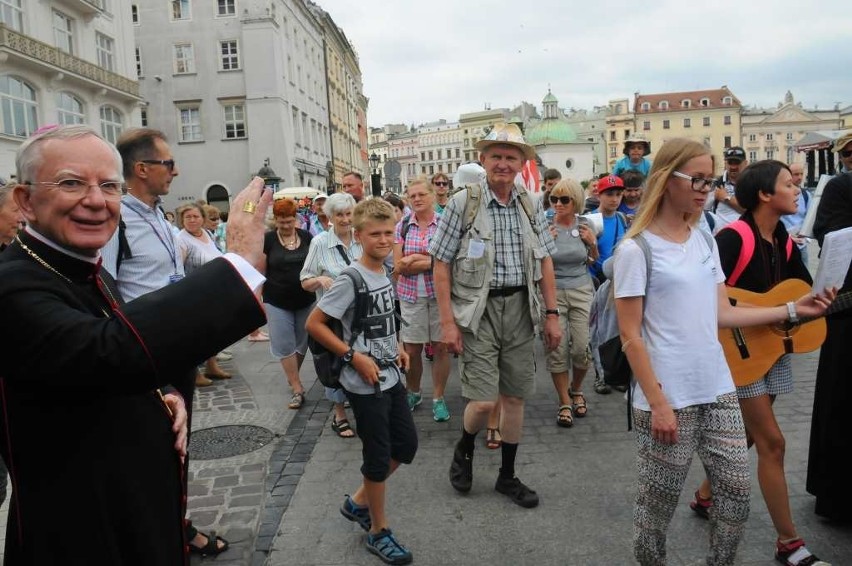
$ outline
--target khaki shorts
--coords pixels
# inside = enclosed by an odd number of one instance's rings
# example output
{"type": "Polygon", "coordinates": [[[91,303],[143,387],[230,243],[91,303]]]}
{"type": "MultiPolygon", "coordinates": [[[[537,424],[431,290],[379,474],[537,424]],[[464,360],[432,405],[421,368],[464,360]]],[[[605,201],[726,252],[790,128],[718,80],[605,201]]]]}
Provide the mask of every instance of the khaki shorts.
{"type": "Polygon", "coordinates": [[[499,394],[522,398],[530,397],[535,391],[535,375],[534,336],[527,295],[525,291],[505,297],[489,297],[476,335],[466,330],[462,330],[463,352],[459,359],[460,377],[463,396],[473,401],[495,401],[499,394]]]}
{"type": "Polygon", "coordinates": [[[557,373],[568,372],[572,367],[581,370],[588,369],[591,353],[589,347],[589,321],[590,307],[594,292],[594,286],[590,284],[574,289],[556,289],[557,306],[560,312],[559,323],[563,331],[562,339],[557,348],[549,353],[546,360],[547,370],[551,373],[557,373]]]}
{"type": "Polygon", "coordinates": [[[413,304],[400,299],[401,315],[404,322],[400,331],[400,339],[403,343],[414,344],[422,344],[441,341],[441,325],[436,298],[418,297],[413,304]]]}

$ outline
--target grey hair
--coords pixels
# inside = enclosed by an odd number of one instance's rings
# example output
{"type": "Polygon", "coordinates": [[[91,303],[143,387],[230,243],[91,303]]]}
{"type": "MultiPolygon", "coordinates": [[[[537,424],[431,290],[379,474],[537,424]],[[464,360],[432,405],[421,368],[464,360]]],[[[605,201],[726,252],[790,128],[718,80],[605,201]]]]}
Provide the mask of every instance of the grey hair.
{"type": "Polygon", "coordinates": [[[0,207],[5,205],[13,190],[16,185],[17,184],[9,182],[8,184],[0,186],[0,207]]]}
{"type": "Polygon", "coordinates": [[[346,211],[355,207],[356,203],[355,199],[348,193],[339,192],[329,196],[323,206],[323,211],[328,218],[332,218],[334,214],[346,211]]]}
{"type": "Polygon", "coordinates": [[[103,141],[108,145],[114,156],[116,167],[116,172],[122,181],[122,160],[118,150],[91,126],[80,124],[58,126],[34,135],[27,139],[18,149],[16,155],[16,164],[17,178],[22,182],[32,181],[37,168],[42,162],[41,154],[43,142],[53,139],[71,140],[88,136],[93,136],[103,141]]]}

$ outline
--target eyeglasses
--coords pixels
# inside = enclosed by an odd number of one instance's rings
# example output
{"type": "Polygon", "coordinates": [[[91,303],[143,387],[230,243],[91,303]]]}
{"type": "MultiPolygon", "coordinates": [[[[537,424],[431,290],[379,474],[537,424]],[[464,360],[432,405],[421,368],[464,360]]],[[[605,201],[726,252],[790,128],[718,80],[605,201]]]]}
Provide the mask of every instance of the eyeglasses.
{"type": "Polygon", "coordinates": [[[147,164],[157,164],[165,166],[171,171],[173,171],[175,166],[175,159],[170,159],[168,160],[139,160],[139,162],[147,164]]]}
{"type": "Polygon", "coordinates": [[[713,184],[715,183],[715,179],[711,177],[704,178],[700,177],[693,177],[678,171],[673,171],[672,175],[683,179],[691,181],[691,186],[692,190],[698,192],[709,191],[713,189],[713,184]]]}
{"type": "Polygon", "coordinates": [[[839,155],[843,158],[848,158],[848,157],[852,156],[852,150],[841,150],[839,153],[839,155]]]}
{"type": "Polygon", "coordinates": [[[571,197],[567,196],[550,196],[549,199],[550,203],[556,205],[554,204],[560,203],[566,206],[572,202],[571,197]]]}
{"type": "Polygon", "coordinates": [[[116,201],[121,199],[123,188],[123,183],[119,181],[107,181],[97,184],[91,184],[78,179],[70,178],[54,182],[25,182],[24,185],[46,185],[59,188],[62,192],[82,198],[87,195],[90,187],[98,186],[105,200],[116,201]]]}
{"type": "Polygon", "coordinates": [[[449,183],[445,181],[436,181],[432,183],[437,186],[448,186],[449,183]]]}

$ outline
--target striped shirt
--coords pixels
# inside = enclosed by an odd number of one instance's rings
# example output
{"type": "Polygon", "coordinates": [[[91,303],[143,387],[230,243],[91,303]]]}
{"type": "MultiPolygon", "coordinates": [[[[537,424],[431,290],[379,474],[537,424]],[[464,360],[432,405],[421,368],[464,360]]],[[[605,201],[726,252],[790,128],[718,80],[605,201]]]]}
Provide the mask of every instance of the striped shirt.
{"type": "Polygon", "coordinates": [[[114,278],[121,294],[125,301],[130,301],[140,296],[167,286],[174,275],[184,276],[184,268],[171,224],[165,218],[158,200],[153,208],[142,202],[130,193],[122,197],[121,216],[126,226],[125,234],[132,257],[122,259],[120,268],[116,274],[118,250],[118,229],[102,250],[103,266],[114,278]]]}
{"type": "MultiPolygon", "coordinates": [[[[486,183],[482,192],[482,198],[493,229],[495,260],[492,278],[488,287],[492,289],[521,286],[525,285],[526,281],[523,259],[522,225],[519,215],[526,214],[518,200],[518,187],[513,188],[507,205],[500,204],[486,183]]],[[[429,252],[438,260],[447,263],[452,263],[459,251],[463,235],[463,229],[465,200],[451,199],[445,208],[441,220],[429,246],[429,252]]],[[[557,251],[546,222],[540,199],[533,199],[539,246],[550,255],[557,251]]]]}
{"type": "MultiPolygon", "coordinates": [[[[428,246],[435,233],[441,215],[434,213],[425,230],[420,228],[414,214],[404,218],[397,224],[395,234],[395,244],[403,244],[402,256],[406,256],[417,253],[422,254],[429,254],[428,246]],[[403,242],[402,238],[403,226],[407,223],[409,227],[403,242]]],[[[400,299],[410,303],[416,302],[418,296],[419,282],[422,277],[426,297],[435,298],[433,270],[429,270],[414,275],[400,275],[397,284],[397,293],[400,299]]]]}
{"type": "MultiPolygon", "coordinates": [[[[362,253],[361,245],[356,242],[352,236],[350,245],[347,250],[330,225],[329,231],[320,233],[311,240],[310,247],[300,274],[300,281],[320,276],[327,276],[335,279],[348,264],[339,250],[344,250],[350,263],[358,260],[362,253]]],[[[317,300],[321,298],[325,290],[321,287],[316,290],[317,300]]]]}

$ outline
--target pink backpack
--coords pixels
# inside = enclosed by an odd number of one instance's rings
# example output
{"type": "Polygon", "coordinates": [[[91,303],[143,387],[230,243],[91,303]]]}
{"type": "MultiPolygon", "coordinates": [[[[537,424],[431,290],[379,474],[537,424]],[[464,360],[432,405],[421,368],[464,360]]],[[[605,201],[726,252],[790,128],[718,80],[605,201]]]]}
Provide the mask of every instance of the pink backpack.
{"type": "MultiPolygon", "coordinates": [[[[742,243],[740,253],[734,268],[726,283],[729,286],[734,286],[751,260],[753,256],[755,248],[755,241],[754,234],[751,227],[742,219],[738,219],[722,229],[732,229],[740,236],[742,243]]],[[[787,261],[791,260],[793,240],[788,236],[786,240],[786,251],[787,261]]]]}

